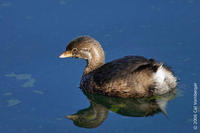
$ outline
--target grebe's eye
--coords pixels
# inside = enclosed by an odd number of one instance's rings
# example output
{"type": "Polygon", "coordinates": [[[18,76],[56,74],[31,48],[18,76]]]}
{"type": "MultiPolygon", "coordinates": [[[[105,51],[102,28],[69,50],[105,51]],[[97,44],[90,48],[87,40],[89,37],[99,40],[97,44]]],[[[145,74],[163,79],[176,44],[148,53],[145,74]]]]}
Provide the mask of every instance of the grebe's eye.
{"type": "Polygon", "coordinates": [[[77,48],[73,48],[72,51],[72,53],[74,53],[78,51],[78,49],[77,48]]]}

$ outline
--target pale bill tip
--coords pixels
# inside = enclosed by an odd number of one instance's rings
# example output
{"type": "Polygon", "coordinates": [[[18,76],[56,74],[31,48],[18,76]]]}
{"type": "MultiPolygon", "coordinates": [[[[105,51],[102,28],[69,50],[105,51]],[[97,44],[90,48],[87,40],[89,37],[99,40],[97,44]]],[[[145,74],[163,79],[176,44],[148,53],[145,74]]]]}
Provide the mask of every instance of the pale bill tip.
{"type": "Polygon", "coordinates": [[[62,54],[58,57],[61,58],[66,58],[64,54],[62,54]]]}

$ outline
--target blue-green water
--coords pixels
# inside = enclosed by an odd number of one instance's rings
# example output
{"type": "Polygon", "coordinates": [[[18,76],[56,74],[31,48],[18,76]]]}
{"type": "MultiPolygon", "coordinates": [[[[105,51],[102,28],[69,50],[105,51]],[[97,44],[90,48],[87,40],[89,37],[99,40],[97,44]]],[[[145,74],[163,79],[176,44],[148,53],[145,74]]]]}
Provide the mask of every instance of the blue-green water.
{"type": "Polygon", "coordinates": [[[200,0],[169,0],[165,1],[153,0],[130,0],[126,1],[118,0],[103,0],[99,1],[89,0],[36,0],[32,1],[22,0],[0,0],[0,133],[42,133],[46,132],[51,133],[82,133],[87,132],[100,133],[104,132],[109,133],[135,132],[140,133],[150,132],[157,133],[175,133],[179,132],[183,133],[198,132],[200,128],[200,117],[199,110],[200,106],[199,95],[198,96],[198,113],[194,113],[194,86],[199,89],[200,83],[200,63],[199,59],[200,41],[200,0]],[[114,113],[120,107],[124,107],[124,104],[115,105],[110,107],[107,118],[97,128],[89,129],[82,128],[75,126],[71,120],[65,118],[65,116],[76,113],[78,111],[89,107],[90,103],[87,98],[78,87],[85,65],[85,61],[77,59],[59,59],[58,55],[65,50],[66,45],[70,40],[81,35],[89,35],[97,39],[102,45],[106,54],[106,62],[128,55],[140,55],[158,60],[170,65],[179,79],[178,90],[176,98],[168,102],[166,110],[167,112],[167,117],[162,113],[158,113],[152,116],[146,117],[129,117],[114,113]],[[198,114],[197,130],[194,130],[193,115],[198,114]]]}

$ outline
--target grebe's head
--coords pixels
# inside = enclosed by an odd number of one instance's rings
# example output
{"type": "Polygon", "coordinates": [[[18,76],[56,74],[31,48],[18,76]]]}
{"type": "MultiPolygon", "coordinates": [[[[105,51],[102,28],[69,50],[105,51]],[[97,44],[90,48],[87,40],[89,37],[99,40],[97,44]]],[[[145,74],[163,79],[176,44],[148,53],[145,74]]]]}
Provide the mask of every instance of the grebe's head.
{"type": "Polygon", "coordinates": [[[73,40],[67,45],[66,49],[67,50],[58,57],[63,58],[70,57],[79,58],[85,59],[90,61],[92,60],[96,60],[102,62],[104,62],[105,61],[104,52],[99,42],[92,38],[93,37],[87,36],[82,36],[73,40]]]}
{"type": "Polygon", "coordinates": [[[66,50],[66,51],[62,53],[59,57],[62,58],[72,57],[75,58],[79,58],[87,60],[87,67],[85,68],[84,75],[96,69],[104,64],[105,64],[105,59],[104,52],[99,42],[91,37],[89,36],[82,36],[73,40],[67,45],[66,50]]]}

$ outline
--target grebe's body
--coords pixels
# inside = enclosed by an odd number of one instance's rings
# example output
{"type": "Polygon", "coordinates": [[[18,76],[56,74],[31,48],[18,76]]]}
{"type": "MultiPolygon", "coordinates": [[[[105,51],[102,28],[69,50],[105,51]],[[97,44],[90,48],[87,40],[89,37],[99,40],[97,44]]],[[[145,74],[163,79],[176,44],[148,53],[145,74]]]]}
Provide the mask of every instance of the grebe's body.
{"type": "Polygon", "coordinates": [[[81,58],[87,60],[87,65],[81,80],[80,87],[83,91],[91,93],[95,93],[110,96],[114,96],[126,98],[133,97],[135,98],[148,97],[156,95],[160,95],[168,93],[176,87],[176,78],[170,70],[166,66],[161,63],[156,62],[152,59],[147,59],[141,56],[127,56],[123,58],[115,60],[111,62],[105,64],[105,59],[104,52],[99,42],[92,38],[88,36],[84,36],[76,39],[70,42],[66,49],[66,52],[60,55],[60,58],[70,57],[81,58]]]}

